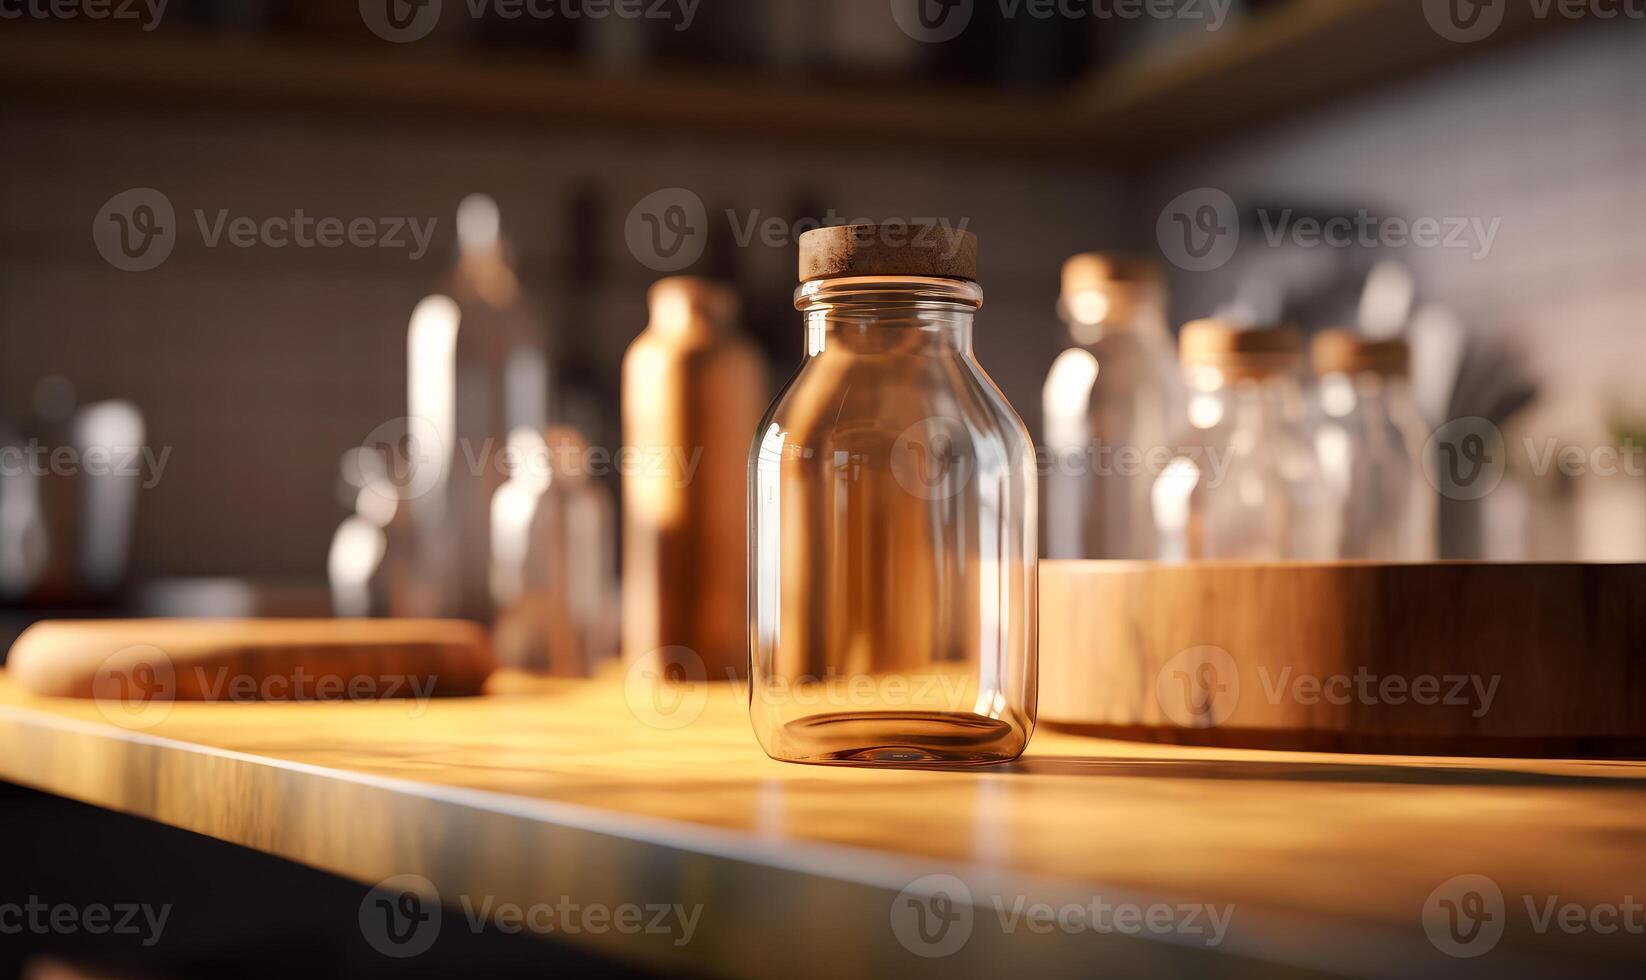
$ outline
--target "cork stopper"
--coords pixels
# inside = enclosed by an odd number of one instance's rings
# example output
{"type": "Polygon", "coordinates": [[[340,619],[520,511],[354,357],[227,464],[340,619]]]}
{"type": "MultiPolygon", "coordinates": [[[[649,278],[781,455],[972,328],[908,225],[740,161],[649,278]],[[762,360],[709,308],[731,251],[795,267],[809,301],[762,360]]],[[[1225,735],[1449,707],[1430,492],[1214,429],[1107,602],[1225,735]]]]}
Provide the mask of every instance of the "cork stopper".
{"type": "Polygon", "coordinates": [[[1061,283],[1062,295],[1066,300],[1086,292],[1107,290],[1115,286],[1159,286],[1164,278],[1159,264],[1145,257],[1113,253],[1090,252],[1077,254],[1066,260],[1062,266],[1061,283]]]}
{"type": "Polygon", "coordinates": [[[1284,326],[1244,328],[1225,320],[1205,319],[1192,322],[1183,327],[1179,340],[1181,362],[1187,367],[1215,367],[1232,376],[1258,378],[1295,370],[1300,360],[1301,342],[1297,330],[1284,326]]]}
{"type": "Polygon", "coordinates": [[[1315,337],[1311,347],[1312,360],[1316,373],[1323,375],[1333,373],[1371,373],[1383,376],[1403,376],[1409,371],[1410,353],[1408,344],[1403,339],[1375,340],[1360,335],[1349,329],[1333,328],[1322,332],[1315,337]]]}
{"type": "Polygon", "coordinates": [[[799,281],[860,276],[904,276],[942,278],[976,281],[977,238],[968,231],[935,224],[878,224],[827,226],[806,232],[799,237],[799,281]]]}

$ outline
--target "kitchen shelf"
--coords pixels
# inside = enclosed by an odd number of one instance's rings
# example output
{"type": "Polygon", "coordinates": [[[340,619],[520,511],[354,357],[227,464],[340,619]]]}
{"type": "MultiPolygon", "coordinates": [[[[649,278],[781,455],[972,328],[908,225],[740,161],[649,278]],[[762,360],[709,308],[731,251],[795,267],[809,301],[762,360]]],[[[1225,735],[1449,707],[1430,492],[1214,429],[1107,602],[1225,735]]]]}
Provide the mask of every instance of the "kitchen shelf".
{"type": "Polygon", "coordinates": [[[976,86],[842,79],[816,80],[703,70],[606,75],[570,62],[551,62],[515,54],[469,55],[444,47],[158,31],[141,35],[58,26],[0,31],[0,78],[35,98],[94,98],[233,109],[298,109],[350,114],[514,118],[628,131],[737,134],[802,142],[867,136],[891,145],[956,145],[1008,155],[1138,162],[1182,151],[1211,139],[1459,60],[1561,22],[1560,17],[1537,20],[1516,4],[1490,42],[1453,44],[1431,31],[1418,4],[1393,0],[1290,0],[1210,36],[1189,33],[1045,95],[1011,94],[976,86]]]}
{"type": "Polygon", "coordinates": [[[1554,897],[1590,908],[1636,893],[1646,871],[1646,763],[1318,754],[1137,744],[1040,731],[1019,763],[987,770],[921,771],[798,766],[767,760],[749,731],[746,688],[722,682],[635,693],[620,672],[587,682],[497,674],[486,697],[362,703],[179,703],[126,714],[126,705],[33,696],[0,673],[0,779],[224,840],[372,885],[405,874],[428,879],[460,923],[463,909],[544,903],[700,906],[695,935],[590,933],[554,937],[653,968],[719,976],[1089,976],[1095,967],[1122,975],[1409,975],[1473,969],[1481,976],[1618,971],[1640,937],[1534,929],[1519,896],[1554,897]],[[1009,928],[1003,914],[1038,903],[1089,908],[1092,904],[1232,909],[1221,943],[1202,934],[1009,928]],[[1458,874],[1487,875],[1507,900],[1507,928],[1484,957],[1452,960],[1428,937],[1424,911],[1458,874]],[[935,873],[960,879],[976,907],[970,935],[953,956],[917,957],[894,930],[915,882],[935,873]]]}

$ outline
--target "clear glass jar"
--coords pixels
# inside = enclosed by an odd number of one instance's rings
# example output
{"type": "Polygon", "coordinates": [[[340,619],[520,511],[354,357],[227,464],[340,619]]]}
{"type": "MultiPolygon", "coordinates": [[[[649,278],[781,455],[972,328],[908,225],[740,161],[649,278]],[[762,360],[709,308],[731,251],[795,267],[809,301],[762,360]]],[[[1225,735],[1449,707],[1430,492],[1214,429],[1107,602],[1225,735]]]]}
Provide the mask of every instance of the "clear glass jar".
{"type": "Polygon", "coordinates": [[[1157,264],[1129,257],[1089,253],[1073,256],[1064,265],[1058,310],[1072,344],[1055,359],[1043,389],[1044,438],[1048,456],[1044,479],[1045,527],[1043,553],[1047,558],[1150,559],[1157,554],[1149,495],[1168,453],[1169,426],[1181,410],[1181,385],[1165,315],[1165,292],[1157,264]]]}
{"type": "Polygon", "coordinates": [[[1431,561],[1438,551],[1437,530],[1438,496],[1424,475],[1420,456],[1430,435],[1411,398],[1407,381],[1409,350],[1402,340],[1373,341],[1346,330],[1326,330],[1316,337],[1311,350],[1319,380],[1316,392],[1319,412],[1314,438],[1325,478],[1341,509],[1340,558],[1397,561],[1431,561]]]}
{"type": "Polygon", "coordinates": [[[809,279],[795,294],[805,324],[806,358],[763,418],[751,450],[749,596],[751,660],[751,718],[761,745],[772,758],[794,762],[909,765],[996,763],[1017,758],[1033,731],[1036,694],[1036,478],[1032,444],[1024,425],[972,355],[972,324],[983,295],[976,282],[963,279],[884,274],[809,279]]]}
{"type": "Polygon", "coordinates": [[[1188,386],[1187,429],[1175,442],[1177,449],[1153,488],[1153,507],[1160,559],[1325,560],[1337,557],[1338,511],[1321,472],[1306,419],[1298,335],[1286,327],[1243,330],[1224,321],[1204,320],[1185,325],[1179,341],[1188,386]]]}

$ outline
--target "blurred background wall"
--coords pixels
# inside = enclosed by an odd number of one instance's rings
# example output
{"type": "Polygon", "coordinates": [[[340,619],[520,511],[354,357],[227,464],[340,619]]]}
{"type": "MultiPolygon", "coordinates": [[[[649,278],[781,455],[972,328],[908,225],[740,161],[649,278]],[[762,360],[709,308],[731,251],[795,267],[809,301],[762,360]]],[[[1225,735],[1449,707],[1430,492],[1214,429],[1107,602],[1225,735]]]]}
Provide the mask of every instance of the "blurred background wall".
{"type": "MultiPolygon", "coordinates": [[[[752,219],[948,216],[980,235],[986,304],[976,342],[981,360],[1037,432],[1040,384],[1063,339],[1053,312],[1060,261],[1080,249],[1121,248],[1154,253],[1160,209],[1185,190],[1212,186],[1247,204],[1501,219],[1489,255],[1402,248],[1423,300],[1445,303],[1467,330],[1503,339],[1546,390],[1533,424],[1568,439],[1603,440],[1614,403],[1638,394],[1646,181],[1642,160],[1646,32],[1632,19],[1506,29],[1490,43],[1464,46],[1435,35],[1412,5],[1304,0],[1241,4],[1221,31],[1156,24],[987,22],[991,4],[954,44],[921,44],[893,31],[882,3],[849,2],[827,17],[810,5],[705,4],[688,55],[667,25],[638,41],[611,22],[594,28],[473,22],[414,45],[384,44],[364,33],[354,4],[176,3],[156,32],[57,24],[0,23],[0,69],[14,92],[0,106],[0,415],[26,416],[42,376],[68,377],[84,400],[125,397],[143,407],[151,445],[172,450],[162,479],[143,493],[133,557],[139,574],[318,579],[338,517],[337,458],[380,423],[404,414],[406,317],[448,270],[456,202],[474,190],[495,196],[524,281],[544,306],[563,412],[615,446],[618,359],[645,319],[644,288],[658,276],[626,247],[624,223],[635,203],[660,188],[687,187],[706,204],[711,238],[699,266],[742,287],[747,324],[784,378],[801,355],[792,242],[737,244],[735,230],[752,219]],[[439,220],[426,255],[376,249],[205,248],[190,227],[194,208],[237,215],[400,215],[439,220]],[[174,203],[185,229],[166,264],[140,275],[112,268],[95,251],[88,228],[105,200],[131,187],[157,187],[174,203]]],[[[1646,493],[1608,481],[1611,517],[1555,534],[1549,547],[1611,557],[1646,555],[1646,493]]],[[[1172,271],[1174,323],[1212,312],[1236,297],[1255,266],[1246,251],[1216,272],[1172,271]]],[[[1379,255],[1308,255],[1296,277],[1356,283],[1379,255]]]]}

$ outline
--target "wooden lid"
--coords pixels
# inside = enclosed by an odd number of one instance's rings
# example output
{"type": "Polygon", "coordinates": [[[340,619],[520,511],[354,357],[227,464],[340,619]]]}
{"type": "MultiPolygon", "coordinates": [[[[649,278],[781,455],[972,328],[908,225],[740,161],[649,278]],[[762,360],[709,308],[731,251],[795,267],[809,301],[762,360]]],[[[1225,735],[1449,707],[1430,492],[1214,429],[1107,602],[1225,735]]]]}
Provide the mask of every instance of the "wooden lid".
{"type": "Polygon", "coordinates": [[[1067,298],[1086,291],[1102,290],[1116,285],[1135,286],[1158,286],[1164,278],[1159,263],[1145,257],[1113,253],[1088,252],[1075,255],[1066,260],[1062,266],[1061,281],[1062,295],[1067,298]]]}
{"type": "Polygon", "coordinates": [[[872,276],[906,276],[944,278],[976,281],[977,238],[970,232],[948,226],[928,224],[891,223],[829,226],[808,231],[799,237],[799,280],[872,276]]]}
{"type": "Polygon", "coordinates": [[[1236,370],[1249,376],[1259,376],[1286,371],[1296,366],[1301,350],[1301,340],[1296,330],[1286,326],[1244,328],[1227,320],[1203,319],[1186,324],[1179,335],[1180,359],[1186,367],[1208,366],[1236,370]]]}
{"type": "Polygon", "coordinates": [[[1411,354],[1408,345],[1403,339],[1375,340],[1362,336],[1349,329],[1333,328],[1322,332],[1315,337],[1311,347],[1312,360],[1317,374],[1342,373],[1373,373],[1386,376],[1407,374],[1411,354]]]}

